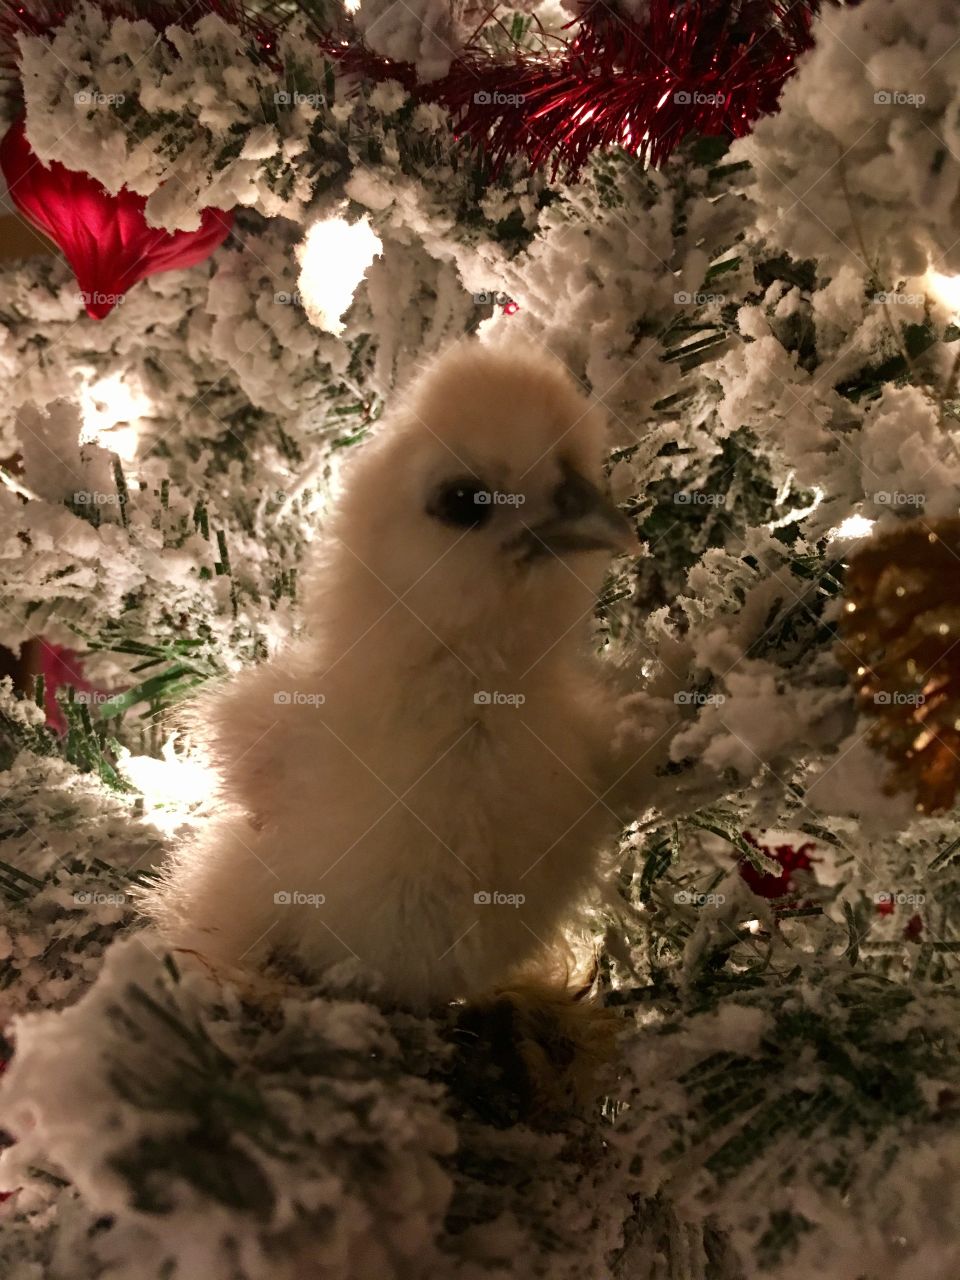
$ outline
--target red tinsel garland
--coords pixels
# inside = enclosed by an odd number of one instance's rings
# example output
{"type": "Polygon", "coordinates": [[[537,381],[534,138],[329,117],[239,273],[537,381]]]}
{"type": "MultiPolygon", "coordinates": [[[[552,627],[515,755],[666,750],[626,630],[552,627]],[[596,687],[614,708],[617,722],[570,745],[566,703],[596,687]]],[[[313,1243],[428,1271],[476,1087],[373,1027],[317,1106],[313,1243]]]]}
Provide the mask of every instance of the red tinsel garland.
{"type": "MultiPolygon", "coordinates": [[[[366,81],[397,80],[423,101],[439,102],[449,110],[458,135],[483,151],[492,177],[513,157],[524,155],[535,169],[550,164],[552,173],[573,180],[596,149],[617,144],[659,166],[689,133],[735,137],[746,133],[758,116],[775,110],[784,81],[792,73],[797,57],[812,45],[811,26],[821,0],[651,0],[643,22],[619,13],[603,0],[589,0],[572,26],[576,32],[559,52],[536,55],[520,47],[506,60],[475,46],[466,50],[442,80],[418,85],[414,66],[378,56],[363,46],[345,14],[340,32],[311,31],[324,53],[366,81]]],[[[189,27],[212,12],[239,28],[263,63],[281,71],[276,43],[293,14],[278,19],[268,8],[260,12],[252,0],[100,0],[105,16],[147,19],[160,30],[173,23],[189,27]]],[[[0,0],[0,64],[10,79],[15,77],[17,31],[46,34],[62,24],[78,0],[0,0]]]]}
{"type": "Polygon", "coordinates": [[[464,133],[486,152],[495,173],[513,155],[524,153],[535,168],[552,161],[552,175],[563,169],[569,179],[576,176],[596,148],[618,145],[661,165],[688,134],[742,136],[760,114],[775,111],[784,80],[793,70],[797,56],[812,46],[811,27],[818,0],[805,0],[788,7],[775,0],[747,0],[739,6],[724,0],[651,0],[648,17],[642,24],[619,14],[603,0],[590,0],[576,22],[577,31],[564,54],[557,60],[521,58],[506,67],[475,57],[461,59],[431,95],[448,107],[464,133]]]}

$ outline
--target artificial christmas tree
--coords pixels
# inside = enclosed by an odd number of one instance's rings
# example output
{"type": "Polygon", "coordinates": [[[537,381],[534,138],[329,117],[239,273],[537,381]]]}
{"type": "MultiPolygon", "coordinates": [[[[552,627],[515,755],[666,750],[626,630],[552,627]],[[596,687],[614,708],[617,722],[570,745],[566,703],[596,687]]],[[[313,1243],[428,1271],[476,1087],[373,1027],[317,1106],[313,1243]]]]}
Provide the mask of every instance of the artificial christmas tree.
{"type": "Polygon", "coordinates": [[[147,226],[195,234],[206,208],[233,212],[231,232],[207,260],[140,279],[102,320],[91,319],[69,265],[49,254],[0,268],[0,643],[62,646],[83,668],[58,694],[64,724],[47,725],[44,689],[23,677],[0,692],[2,1120],[0,1256],[12,1280],[438,1277],[629,1277],[953,1280],[960,1269],[960,1019],[956,981],[959,833],[954,815],[951,570],[960,476],[957,412],[960,19],[951,0],[863,0],[863,4],[633,3],[565,12],[548,3],[485,12],[468,5],[240,6],[41,4],[7,8],[7,129],[21,115],[35,157],[142,199],[147,226]],[[137,906],[169,854],[216,821],[208,760],[187,726],[191,704],[214,681],[267,660],[304,628],[299,568],[324,541],[331,499],[425,359],[464,338],[545,351],[562,362],[611,419],[607,480],[643,549],[614,563],[596,606],[592,647],[629,690],[608,738],[650,769],[654,784],[608,854],[613,892],[595,911],[583,969],[618,1036],[595,1055],[601,1093],[562,1085],[584,1046],[541,1008],[504,997],[416,1012],[386,1000],[360,957],[315,972],[290,964],[224,973],[201,953],[170,950],[137,906]],[[922,694],[924,703],[878,702],[879,693],[922,694]]]}

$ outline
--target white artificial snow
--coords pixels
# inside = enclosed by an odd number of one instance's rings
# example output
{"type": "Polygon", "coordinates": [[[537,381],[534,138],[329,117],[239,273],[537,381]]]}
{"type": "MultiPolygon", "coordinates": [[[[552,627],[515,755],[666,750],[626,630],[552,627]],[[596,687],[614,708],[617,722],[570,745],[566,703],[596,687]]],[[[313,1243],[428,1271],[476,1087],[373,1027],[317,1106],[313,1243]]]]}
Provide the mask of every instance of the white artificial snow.
{"type": "Polygon", "coordinates": [[[355,20],[367,46],[386,57],[415,64],[419,79],[424,82],[442,78],[460,49],[459,6],[448,0],[360,0],[355,15],[355,20]]]}
{"type": "Polygon", "coordinates": [[[886,387],[865,416],[861,452],[864,490],[871,496],[876,514],[888,516],[906,507],[921,511],[930,518],[955,515],[958,507],[957,474],[957,454],[948,434],[952,427],[945,424],[937,407],[914,387],[886,387]]]}
{"type": "Polygon", "coordinates": [[[756,182],[753,192],[760,232],[774,231],[780,243],[797,257],[813,256],[824,266],[847,264],[866,274],[878,262],[882,278],[922,274],[932,259],[941,271],[960,273],[960,251],[954,231],[960,206],[960,147],[955,145],[960,58],[955,31],[956,10],[950,0],[870,0],[868,13],[851,8],[825,11],[813,28],[817,46],[801,60],[801,73],[787,82],[780,112],[760,121],[752,135],[734,145],[735,154],[754,163],[756,182]]]}

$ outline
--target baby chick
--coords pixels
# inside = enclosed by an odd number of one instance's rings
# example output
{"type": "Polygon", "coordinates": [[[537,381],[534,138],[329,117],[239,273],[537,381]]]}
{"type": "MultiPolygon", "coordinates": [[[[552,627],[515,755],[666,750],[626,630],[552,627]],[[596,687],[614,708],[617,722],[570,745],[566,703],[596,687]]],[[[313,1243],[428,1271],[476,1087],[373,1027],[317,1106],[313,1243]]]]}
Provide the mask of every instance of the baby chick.
{"type": "Polygon", "coordinates": [[[230,808],[173,860],[153,898],[153,911],[172,940],[217,962],[255,967],[280,952],[313,973],[353,956],[380,975],[384,996],[417,1009],[481,993],[562,944],[562,934],[601,880],[601,850],[620,826],[608,793],[622,771],[610,744],[618,692],[589,648],[591,617],[611,553],[637,548],[633,530],[601,490],[605,424],[565,371],[539,352],[503,351],[465,341],[436,361],[387,415],[373,441],[359,449],[306,577],[303,637],[272,659],[232,679],[202,702],[198,714],[230,808]]]}

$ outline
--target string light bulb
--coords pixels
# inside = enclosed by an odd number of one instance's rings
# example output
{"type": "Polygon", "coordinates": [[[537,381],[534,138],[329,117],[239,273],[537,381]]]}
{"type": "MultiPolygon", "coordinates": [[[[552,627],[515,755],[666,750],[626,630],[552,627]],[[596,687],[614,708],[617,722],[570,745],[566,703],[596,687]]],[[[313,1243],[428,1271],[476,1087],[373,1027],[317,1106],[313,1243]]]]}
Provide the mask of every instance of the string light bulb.
{"type": "Polygon", "coordinates": [[[137,456],[140,420],[151,412],[152,403],[141,388],[119,373],[114,373],[89,382],[81,389],[79,397],[81,416],[80,443],[95,443],[117,454],[123,462],[132,463],[137,456]]]}
{"type": "Polygon", "coordinates": [[[202,803],[212,792],[215,780],[212,769],[193,756],[178,755],[175,750],[176,733],[163,744],[160,758],[134,755],[126,748],[120,747],[117,763],[118,772],[143,795],[145,817],[166,834],[171,835],[188,819],[190,812],[202,803]]]}
{"type": "Polygon", "coordinates": [[[936,299],[954,313],[960,312],[960,276],[943,274],[931,268],[927,274],[927,286],[936,299]]]}
{"type": "Polygon", "coordinates": [[[351,223],[340,216],[319,220],[310,227],[297,252],[300,268],[298,290],[310,322],[337,337],[345,329],[341,318],[351,305],[357,287],[376,255],[382,251],[382,243],[365,218],[351,223]]]}
{"type": "Polygon", "coordinates": [[[840,525],[829,531],[828,536],[829,540],[856,539],[870,535],[875,525],[876,520],[855,513],[843,520],[840,525]]]}

